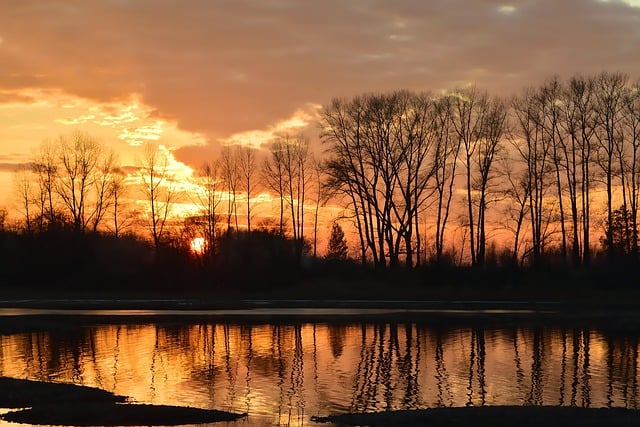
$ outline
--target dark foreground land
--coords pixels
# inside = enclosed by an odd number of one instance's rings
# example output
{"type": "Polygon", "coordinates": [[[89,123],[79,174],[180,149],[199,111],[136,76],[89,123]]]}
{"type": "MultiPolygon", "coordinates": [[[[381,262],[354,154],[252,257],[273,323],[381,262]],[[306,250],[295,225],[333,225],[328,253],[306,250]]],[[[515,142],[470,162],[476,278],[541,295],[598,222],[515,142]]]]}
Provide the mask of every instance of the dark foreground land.
{"type": "Polygon", "coordinates": [[[195,424],[237,420],[247,415],[219,411],[185,407],[158,405],[147,405],[127,403],[127,398],[100,389],[69,384],[51,383],[0,377],[0,408],[29,408],[6,413],[0,416],[3,420],[12,422],[45,425],[91,426],[168,425],[195,424]]]}
{"type": "MultiPolygon", "coordinates": [[[[231,421],[247,417],[246,414],[237,414],[214,410],[159,405],[127,404],[127,399],[99,389],[68,384],[59,384],[0,377],[0,407],[11,408],[30,408],[10,412],[0,416],[5,421],[38,425],[94,426],[172,425],[209,423],[231,421]]],[[[317,423],[327,423],[334,426],[438,426],[443,427],[476,426],[480,427],[541,426],[545,427],[590,426],[630,427],[640,425],[640,411],[635,410],[604,408],[591,409],[570,407],[534,406],[488,406],[486,407],[438,408],[419,410],[386,411],[377,413],[345,414],[323,417],[312,417],[311,421],[317,423]]],[[[245,421],[251,425],[250,417],[245,421]]]]}
{"type": "Polygon", "coordinates": [[[628,427],[640,425],[640,411],[634,410],[601,408],[595,409],[568,407],[534,406],[487,406],[483,407],[447,408],[438,408],[422,410],[390,411],[375,413],[347,414],[325,417],[315,417],[311,420],[318,423],[330,423],[337,426],[368,426],[372,427],[395,426],[424,426],[457,427],[468,426],[481,427],[485,426],[491,427],[531,426],[554,427],[580,426],[589,427],[601,426],[616,427],[628,427]]]}

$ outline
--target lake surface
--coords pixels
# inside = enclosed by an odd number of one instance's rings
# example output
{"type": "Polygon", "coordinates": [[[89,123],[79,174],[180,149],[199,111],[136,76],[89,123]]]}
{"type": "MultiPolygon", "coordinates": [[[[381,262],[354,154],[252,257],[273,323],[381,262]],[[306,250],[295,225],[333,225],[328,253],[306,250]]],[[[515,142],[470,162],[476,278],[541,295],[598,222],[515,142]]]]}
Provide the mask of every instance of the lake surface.
{"type": "Polygon", "coordinates": [[[570,326],[537,325],[535,321],[480,321],[476,319],[458,319],[453,326],[444,317],[435,322],[415,321],[361,322],[356,317],[335,323],[327,313],[327,321],[311,323],[261,319],[224,321],[220,319],[181,318],[168,320],[153,316],[131,319],[115,318],[106,322],[56,319],[51,322],[26,322],[22,316],[10,316],[18,327],[0,334],[0,376],[89,385],[131,397],[135,402],[191,406],[249,413],[249,419],[230,425],[309,425],[311,416],[347,412],[475,405],[570,405],[582,407],[614,407],[639,408],[639,331],[570,326]]]}

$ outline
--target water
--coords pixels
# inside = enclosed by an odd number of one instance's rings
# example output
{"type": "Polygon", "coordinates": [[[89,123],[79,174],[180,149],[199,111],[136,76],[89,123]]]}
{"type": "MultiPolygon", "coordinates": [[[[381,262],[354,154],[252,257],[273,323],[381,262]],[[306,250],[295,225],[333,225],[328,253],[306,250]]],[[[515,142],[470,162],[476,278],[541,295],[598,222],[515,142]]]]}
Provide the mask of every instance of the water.
{"type": "Polygon", "coordinates": [[[360,322],[355,318],[339,323],[298,323],[201,320],[188,317],[169,321],[151,316],[137,319],[114,318],[106,324],[91,324],[86,321],[56,321],[43,326],[25,322],[17,315],[13,331],[0,335],[0,375],[28,379],[73,383],[97,387],[130,397],[140,403],[183,405],[249,413],[249,418],[231,425],[308,425],[311,417],[345,412],[475,405],[570,405],[584,407],[614,407],[639,408],[638,365],[639,333],[585,327],[537,326],[533,323],[510,323],[505,327],[469,319],[456,322],[456,326],[446,326],[445,322],[360,322]]]}

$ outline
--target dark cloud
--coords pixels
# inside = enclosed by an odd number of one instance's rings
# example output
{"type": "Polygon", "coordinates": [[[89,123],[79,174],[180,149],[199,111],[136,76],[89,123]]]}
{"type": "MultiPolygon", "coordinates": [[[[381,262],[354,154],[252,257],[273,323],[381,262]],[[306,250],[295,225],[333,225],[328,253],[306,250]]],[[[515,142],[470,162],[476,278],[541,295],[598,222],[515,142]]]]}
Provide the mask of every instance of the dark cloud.
{"type": "MultiPolygon", "coordinates": [[[[325,103],[335,96],[346,96],[365,91],[382,91],[402,88],[439,90],[472,81],[496,94],[510,94],[553,75],[590,74],[606,69],[630,72],[635,79],[640,63],[640,10],[620,1],[580,0],[523,0],[519,1],[465,0],[409,0],[394,2],[383,0],[332,0],[309,2],[294,0],[126,0],[4,1],[0,18],[0,80],[8,87],[60,87],[74,94],[101,100],[125,98],[132,92],[140,93],[145,101],[163,115],[176,119],[183,129],[203,132],[212,141],[240,131],[264,128],[287,117],[306,103],[325,103]]],[[[194,147],[192,155],[208,150],[194,147]]]]}
{"type": "Polygon", "coordinates": [[[17,163],[1,162],[0,160],[0,172],[16,172],[16,171],[30,168],[31,164],[29,163],[17,163]]]}

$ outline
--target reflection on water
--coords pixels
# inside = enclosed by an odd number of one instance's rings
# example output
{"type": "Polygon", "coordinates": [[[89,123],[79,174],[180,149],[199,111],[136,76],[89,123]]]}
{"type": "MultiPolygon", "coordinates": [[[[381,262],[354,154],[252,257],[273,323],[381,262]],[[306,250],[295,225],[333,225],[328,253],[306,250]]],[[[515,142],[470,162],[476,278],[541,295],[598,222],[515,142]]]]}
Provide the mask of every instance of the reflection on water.
{"type": "Polygon", "coordinates": [[[48,381],[61,381],[98,387],[134,398],[137,402],[186,405],[249,413],[249,419],[287,425],[307,425],[311,416],[338,412],[476,405],[568,405],[586,407],[608,406],[638,408],[638,336],[634,334],[612,334],[593,329],[533,328],[527,327],[493,328],[474,326],[459,328],[400,323],[335,325],[319,324],[286,325],[276,324],[186,324],[166,325],[149,323],[59,328],[49,331],[0,335],[0,375],[48,381]]]}

